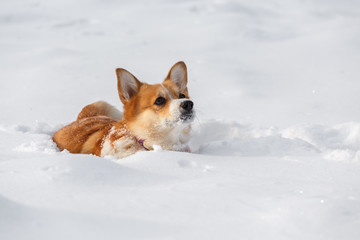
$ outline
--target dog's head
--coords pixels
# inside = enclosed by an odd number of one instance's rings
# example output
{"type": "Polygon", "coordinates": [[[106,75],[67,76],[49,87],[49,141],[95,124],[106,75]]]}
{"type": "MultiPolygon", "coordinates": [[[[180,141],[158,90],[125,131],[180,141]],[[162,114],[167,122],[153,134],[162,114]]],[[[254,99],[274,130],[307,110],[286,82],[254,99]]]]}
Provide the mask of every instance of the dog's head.
{"type": "Polygon", "coordinates": [[[159,145],[166,149],[174,149],[172,145],[184,144],[187,140],[187,136],[189,131],[189,125],[195,117],[195,113],[193,107],[194,103],[189,98],[187,86],[187,69],[184,62],[177,62],[170,70],[164,81],[160,84],[156,84],[152,85],[141,82],[127,70],[120,68],[116,69],[118,81],[118,90],[120,98],[124,106],[124,119],[130,130],[139,138],[144,139],[148,147],[152,149],[152,145],[159,145]]]}

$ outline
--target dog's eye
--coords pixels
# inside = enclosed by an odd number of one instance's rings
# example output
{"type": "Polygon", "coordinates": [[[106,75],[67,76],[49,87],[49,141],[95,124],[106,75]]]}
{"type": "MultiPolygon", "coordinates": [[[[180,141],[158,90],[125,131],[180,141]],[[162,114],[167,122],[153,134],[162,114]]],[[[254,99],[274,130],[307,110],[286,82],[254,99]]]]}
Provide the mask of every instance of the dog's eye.
{"type": "Polygon", "coordinates": [[[155,101],[155,103],[153,104],[158,105],[162,105],[166,103],[166,99],[163,97],[158,97],[155,101]]]}
{"type": "Polygon", "coordinates": [[[184,94],[180,93],[179,96],[180,100],[181,99],[186,97],[184,94]]]}

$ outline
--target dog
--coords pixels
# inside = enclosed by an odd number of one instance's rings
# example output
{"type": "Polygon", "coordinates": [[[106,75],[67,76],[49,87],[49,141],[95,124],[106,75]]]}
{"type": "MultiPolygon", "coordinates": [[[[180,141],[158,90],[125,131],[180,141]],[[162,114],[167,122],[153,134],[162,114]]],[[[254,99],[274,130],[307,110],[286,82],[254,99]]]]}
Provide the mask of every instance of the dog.
{"type": "Polygon", "coordinates": [[[65,149],[71,153],[92,154],[102,157],[111,156],[118,158],[123,158],[140,151],[159,149],[178,151],[189,151],[188,142],[190,137],[191,123],[195,116],[194,103],[189,98],[187,83],[187,68],[184,62],[180,61],[172,66],[166,78],[162,83],[153,85],[141,82],[136,77],[126,70],[122,68],[116,68],[118,93],[124,109],[123,114],[111,105],[103,101],[99,101],[86,106],[82,110],[78,115],[77,120],[57,131],[53,136],[53,140],[61,151],[65,149]]]}

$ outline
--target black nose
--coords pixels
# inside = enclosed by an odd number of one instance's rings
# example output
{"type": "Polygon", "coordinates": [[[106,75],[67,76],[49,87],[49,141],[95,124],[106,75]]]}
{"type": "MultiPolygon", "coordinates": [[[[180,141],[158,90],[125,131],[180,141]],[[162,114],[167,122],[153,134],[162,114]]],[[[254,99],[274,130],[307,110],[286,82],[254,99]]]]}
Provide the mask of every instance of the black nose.
{"type": "Polygon", "coordinates": [[[188,100],[187,100],[183,102],[182,102],[180,106],[185,110],[188,111],[192,110],[193,106],[194,105],[192,101],[188,100]]]}

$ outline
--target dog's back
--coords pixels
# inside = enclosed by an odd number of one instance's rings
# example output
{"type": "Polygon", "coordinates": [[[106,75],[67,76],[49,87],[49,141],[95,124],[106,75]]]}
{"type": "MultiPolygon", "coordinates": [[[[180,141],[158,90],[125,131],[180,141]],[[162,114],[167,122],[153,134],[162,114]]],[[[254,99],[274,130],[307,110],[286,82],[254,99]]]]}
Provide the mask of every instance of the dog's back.
{"type": "Polygon", "coordinates": [[[99,101],[92,104],[85,106],[79,114],[76,121],[64,127],[55,133],[53,137],[54,142],[56,142],[60,150],[64,150],[65,149],[72,153],[80,153],[100,155],[102,138],[103,138],[113,125],[115,123],[122,118],[122,113],[109,104],[103,101],[99,101]]]}
{"type": "Polygon", "coordinates": [[[98,101],[84,107],[77,117],[77,121],[78,120],[90,117],[99,116],[106,116],[117,121],[121,120],[122,118],[122,113],[113,106],[103,101],[98,101]]]}

